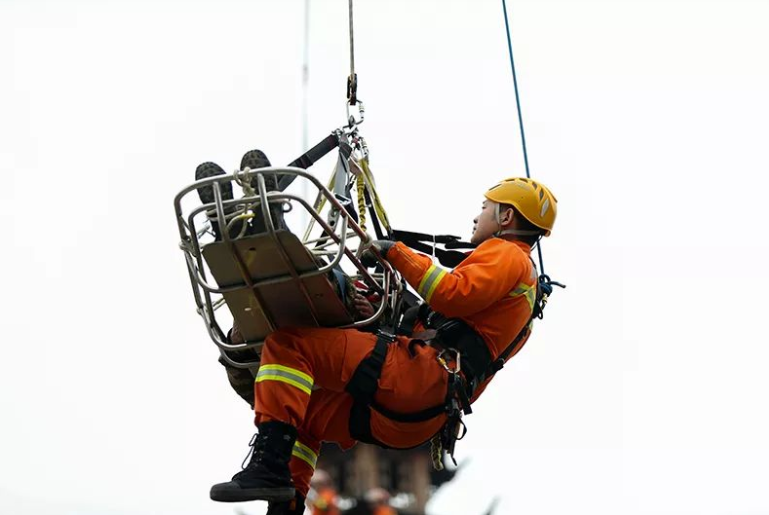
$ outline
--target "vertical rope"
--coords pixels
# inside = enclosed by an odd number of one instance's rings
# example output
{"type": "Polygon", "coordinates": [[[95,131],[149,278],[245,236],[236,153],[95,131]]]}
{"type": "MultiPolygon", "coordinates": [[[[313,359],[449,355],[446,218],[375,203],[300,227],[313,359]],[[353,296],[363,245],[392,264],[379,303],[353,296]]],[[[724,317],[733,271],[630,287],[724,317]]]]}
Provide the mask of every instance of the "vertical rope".
{"type": "MultiPolygon", "coordinates": [[[[310,48],[309,44],[310,32],[310,0],[305,0],[304,27],[303,61],[302,70],[302,129],[301,152],[307,152],[308,148],[309,108],[309,75],[310,71],[309,64],[309,54],[310,48]]],[[[301,180],[301,196],[306,199],[309,195],[309,180],[301,180]]],[[[310,216],[305,210],[301,210],[300,221],[300,225],[304,227],[308,225],[310,216]]]]}
{"type": "Polygon", "coordinates": [[[353,78],[355,74],[354,57],[354,43],[353,20],[353,0],[349,0],[349,23],[350,45],[350,77],[353,78]]]}
{"type": "Polygon", "coordinates": [[[308,151],[308,131],[309,109],[308,91],[309,89],[309,48],[310,26],[310,0],[305,0],[304,36],[303,49],[302,84],[302,152],[308,151]]]}
{"type": "Polygon", "coordinates": [[[516,104],[520,131],[522,142],[523,152],[525,164],[525,169],[527,178],[530,178],[530,173],[524,127],[520,102],[516,71],[512,46],[510,28],[509,24],[506,4],[506,0],[503,0],[503,7],[506,30],[508,47],[514,86],[516,104]]]}
{"type": "MultiPolygon", "coordinates": [[[[511,67],[514,87],[516,104],[525,166],[525,170],[527,178],[531,177],[530,172],[525,134],[518,86],[511,39],[511,35],[506,4],[506,0],[502,0],[508,47],[511,67]]],[[[541,245],[537,244],[537,248],[541,274],[545,274],[541,245]]]]}

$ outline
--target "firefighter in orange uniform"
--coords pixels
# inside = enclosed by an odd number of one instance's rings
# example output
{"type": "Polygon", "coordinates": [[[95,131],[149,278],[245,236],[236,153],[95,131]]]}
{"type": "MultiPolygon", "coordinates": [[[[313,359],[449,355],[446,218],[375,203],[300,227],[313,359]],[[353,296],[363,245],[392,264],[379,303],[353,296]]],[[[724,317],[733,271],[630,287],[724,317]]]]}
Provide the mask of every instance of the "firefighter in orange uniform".
{"type": "Polygon", "coordinates": [[[255,380],[255,422],[258,428],[249,465],[227,482],[214,485],[209,493],[213,500],[225,502],[268,500],[272,506],[306,497],[322,440],[338,443],[344,450],[361,441],[393,448],[411,448],[432,439],[450,419],[446,405],[455,376],[438,361],[444,348],[461,348],[462,388],[457,389],[470,403],[480,395],[497,369],[490,365],[513,356],[527,340],[536,296],[537,273],[529,253],[540,237],[549,235],[556,217],[556,199],[544,185],[527,178],[510,178],[487,190],[481,212],[475,219],[471,241],[478,247],[450,272],[434,264],[431,258],[415,252],[399,242],[376,240],[370,246],[397,269],[431,309],[416,331],[431,326],[431,319],[442,320],[436,339],[429,342],[403,336],[378,335],[346,329],[320,328],[278,329],[267,338],[261,354],[261,365],[255,380]],[[519,342],[510,350],[510,342],[519,342]]]}

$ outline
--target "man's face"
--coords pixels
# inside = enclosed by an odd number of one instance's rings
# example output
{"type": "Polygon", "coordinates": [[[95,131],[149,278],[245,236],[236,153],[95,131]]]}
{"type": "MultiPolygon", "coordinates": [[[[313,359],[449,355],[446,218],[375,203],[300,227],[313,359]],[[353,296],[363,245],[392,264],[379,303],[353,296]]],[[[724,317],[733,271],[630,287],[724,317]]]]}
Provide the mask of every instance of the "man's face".
{"type": "Polygon", "coordinates": [[[496,203],[488,200],[484,200],[480,214],[473,220],[474,225],[473,229],[473,233],[470,240],[472,244],[479,244],[492,237],[495,232],[499,229],[499,225],[496,221],[495,216],[496,203]]]}

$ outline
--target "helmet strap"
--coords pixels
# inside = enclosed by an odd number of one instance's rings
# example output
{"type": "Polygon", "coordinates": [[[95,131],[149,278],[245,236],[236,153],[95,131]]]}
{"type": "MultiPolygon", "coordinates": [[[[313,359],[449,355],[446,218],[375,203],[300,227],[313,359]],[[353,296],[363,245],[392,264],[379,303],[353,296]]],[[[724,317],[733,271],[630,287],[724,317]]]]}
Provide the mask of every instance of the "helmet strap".
{"type": "Polygon", "coordinates": [[[528,236],[541,234],[541,231],[527,230],[508,229],[506,230],[502,230],[495,232],[494,236],[498,237],[499,236],[508,234],[520,236],[528,236]]]}

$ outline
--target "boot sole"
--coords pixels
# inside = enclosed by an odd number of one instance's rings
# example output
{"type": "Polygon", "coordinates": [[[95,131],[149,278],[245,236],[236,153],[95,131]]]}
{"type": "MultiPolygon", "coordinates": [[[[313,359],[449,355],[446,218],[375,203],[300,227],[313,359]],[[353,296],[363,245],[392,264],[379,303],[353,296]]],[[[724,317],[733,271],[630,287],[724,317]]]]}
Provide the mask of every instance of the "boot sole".
{"type": "MultiPolygon", "coordinates": [[[[199,165],[196,170],[195,175],[196,181],[216,176],[226,175],[226,172],[219,166],[212,162],[207,162],[199,165]]],[[[197,189],[201,202],[206,203],[213,203],[215,199],[214,198],[213,186],[206,186],[197,189]]],[[[233,197],[232,187],[230,183],[225,183],[221,185],[222,200],[231,200],[233,197]]]]}
{"type": "Polygon", "coordinates": [[[210,498],[215,501],[222,502],[242,502],[260,500],[272,502],[283,502],[292,500],[295,495],[295,488],[291,487],[285,487],[283,488],[258,488],[221,491],[216,492],[212,490],[210,494],[210,498]]]}
{"type": "MultiPolygon", "coordinates": [[[[253,170],[272,166],[266,155],[261,150],[250,150],[241,158],[241,170],[247,167],[253,170]]],[[[266,190],[269,191],[274,191],[278,189],[278,180],[276,175],[264,175],[266,190]]],[[[255,189],[257,188],[257,183],[255,179],[252,179],[251,183],[251,187],[255,189]]]]}
{"type": "MultiPolygon", "coordinates": [[[[244,154],[241,160],[241,169],[249,168],[253,170],[272,166],[265,153],[257,149],[248,151],[244,154]]],[[[283,217],[283,211],[280,205],[271,204],[270,209],[273,222],[276,230],[287,229],[287,226],[283,217]]],[[[266,223],[259,213],[256,219],[252,221],[249,228],[248,235],[253,235],[267,232],[266,223]]],[[[277,175],[273,174],[263,175],[265,186],[267,192],[275,191],[279,191],[279,180],[277,175]]],[[[250,186],[256,190],[258,188],[256,178],[252,178],[250,186]]]]}

